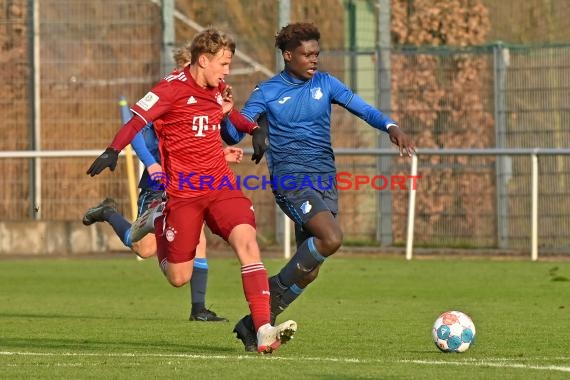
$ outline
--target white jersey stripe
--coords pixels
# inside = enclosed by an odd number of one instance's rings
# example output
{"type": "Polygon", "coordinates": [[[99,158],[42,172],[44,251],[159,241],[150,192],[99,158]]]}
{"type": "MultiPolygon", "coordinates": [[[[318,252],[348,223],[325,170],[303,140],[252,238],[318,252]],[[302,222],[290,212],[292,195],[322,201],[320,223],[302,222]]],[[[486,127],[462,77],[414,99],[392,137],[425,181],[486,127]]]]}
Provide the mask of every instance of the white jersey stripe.
{"type": "Polygon", "coordinates": [[[171,75],[166,76],[164,79],[168,82],[170,82],[174,80],[179,80],[184,82],[187,81],[187,77],[185,76],[184,72],[181,72],[176,75],[171,74],[171,75]]]}
{"type": "Polygon", "coordinates": [[[145,124],[148,124],[149,122],[148,120],[139,113],[131,108],[131,112],[138,116],[144,120],[145,124]]]}

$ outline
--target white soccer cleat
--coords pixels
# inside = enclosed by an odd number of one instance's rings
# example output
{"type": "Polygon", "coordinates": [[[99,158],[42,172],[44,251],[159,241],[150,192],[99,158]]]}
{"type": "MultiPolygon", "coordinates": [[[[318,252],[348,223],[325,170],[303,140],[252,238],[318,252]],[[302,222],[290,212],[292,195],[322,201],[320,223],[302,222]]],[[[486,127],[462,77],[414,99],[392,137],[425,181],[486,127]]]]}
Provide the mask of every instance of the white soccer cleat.
{"type": "Polygon", "coordinates": [[[287,342],[292,339],[297,329],[297,325],[295,321],[290,320],[276,326],[272,326],[268,324],[261,326],[257,333],[258,351],[260,353],[268,354],[271,353],[287,342]]]}
{"type": "Polygon", "coordinates": [[[152,205],[136,220],[132,223],[131,228],[131,241],[136,242],[140,240],[149,233],[154,233],[154,222],[157,217],[161,215],[165,207],[165,201],[157,202],[157,205],[152,205]]]}

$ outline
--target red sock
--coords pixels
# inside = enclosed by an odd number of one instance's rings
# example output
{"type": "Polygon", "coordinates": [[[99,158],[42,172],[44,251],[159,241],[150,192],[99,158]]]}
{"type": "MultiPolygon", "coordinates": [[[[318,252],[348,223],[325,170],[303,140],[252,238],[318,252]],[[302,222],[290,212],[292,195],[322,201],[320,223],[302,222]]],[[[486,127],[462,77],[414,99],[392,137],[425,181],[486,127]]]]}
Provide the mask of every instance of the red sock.
{"type": "Polygon", "coordinates": [[[248,303],[256,332],[264,324],[270,323],[270,295],[267,274],[267,272],[262,262],[253,264],[245,265],[241,267],[242,280],[245,297],[248,303]]]}

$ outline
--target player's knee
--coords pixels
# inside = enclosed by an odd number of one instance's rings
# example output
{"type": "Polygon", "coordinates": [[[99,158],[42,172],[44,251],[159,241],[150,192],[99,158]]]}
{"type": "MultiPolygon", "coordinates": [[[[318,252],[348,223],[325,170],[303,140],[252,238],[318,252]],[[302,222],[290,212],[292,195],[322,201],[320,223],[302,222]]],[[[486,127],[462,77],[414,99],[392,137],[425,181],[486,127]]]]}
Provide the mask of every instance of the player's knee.
{"type": "Polygon", "coordinates": [[[252,239],[243,242],[235,247],[236,252],[241,262],[245,264],[250,263],[257,262],[261,261],[261,257],[258,245],[256,239],[252,239]]]}
{"type": "Polygon", "coordinates": [[[187,284],[190,280],[190,276],[189,276],[182,274],[171,274],[170,272],[167,276],[169,282],[172,286],[177,287],[181,287],[187,284]]]}
{"type": "Polygon", "coordinates": [[[334,254],[340,248],[342,244],[343,236],[342,232],[339,228],[327,234],[325,238],[321,240],[322,248],[322,252],[320,252],[322,255],[327,256],[334,254]]]}

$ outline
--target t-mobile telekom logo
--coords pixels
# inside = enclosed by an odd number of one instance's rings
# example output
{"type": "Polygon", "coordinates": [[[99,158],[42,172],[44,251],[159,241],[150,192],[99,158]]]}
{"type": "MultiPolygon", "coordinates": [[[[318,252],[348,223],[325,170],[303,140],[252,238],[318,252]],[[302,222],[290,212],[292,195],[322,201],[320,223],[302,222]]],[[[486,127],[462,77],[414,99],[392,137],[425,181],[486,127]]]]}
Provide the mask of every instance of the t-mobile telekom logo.
{"type": "Polygon", "coordinates": [[[192,130],[198,132],[194,135],[197,137],[205,137],[204,131],[208,131],[210,130],[214,131],[218,129],[220,129],[220,124],[216,124],[210,125],[208,123],[208,116],[194,116],[193,119],[192,126],[192,130]]]}

